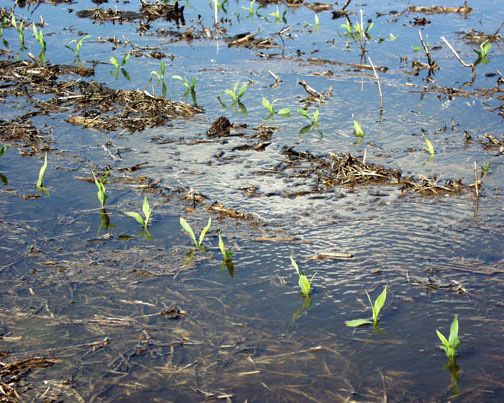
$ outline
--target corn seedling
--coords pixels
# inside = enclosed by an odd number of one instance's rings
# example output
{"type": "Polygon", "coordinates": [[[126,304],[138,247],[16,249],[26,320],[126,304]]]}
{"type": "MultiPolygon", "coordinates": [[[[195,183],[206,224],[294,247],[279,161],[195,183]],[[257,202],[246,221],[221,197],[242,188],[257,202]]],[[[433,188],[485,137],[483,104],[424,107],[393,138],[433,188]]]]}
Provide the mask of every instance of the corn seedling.
{"type": "Polygon", "coordinates": [[[4,144],[1,148],[0,146],[0,157],[2,156],[7,149],[7,145],[4,144]]]}
{"type": "MultiPolygon", "coordinates": [[[[275,112],[273,106],[276,102],[280,100],[281,99],[276,99],[271,102],[269,102],[264,96],[262,99],[262,104],[270,113],[269,119],[270,118],[275,114],[275,112]]],[[[277,113],[280,115],[289,115],[291,110],[288,108],[282,108],[284,109],[280,109],[277,113]]]]}
{"type": "Polygon", "coordinates": [[[298,281],[299,287],[300,285],[302,295],[305,297],[309,297],[310,294],[311,284],[316,274],[315,272],[309,281],[308,279],[304,273],[300,271],[298,266],[297,264],[291,256],[291,263],[293,267],[296,271],[299,277],[298,281]]]}
{"type": "MultiPolygon", "coordinates": [[[[426,35],[425,42],[426,47],[429,52],[431,48],[431,46],[428,40],[428,35],[426,35]]],[[[415,52],[417,52],[423,50],[423,46],[413,46],[414,53],[415,52]]]]}
{"type": "Polygon", "coordinates": [[[377,298],[373,305],[369,294],[366,289],[366,294],[368,298],[372,311],[373,315],[372,320],[363,319],[351,320],[345,322],[346,326],[353,327],[371,324],[377,327],[378,320],[378,316],[385,303],[386,299],[386,293],[387,287],[386,285],[381,294],[377,298]]]}
{"type": "Polygon", "coordinates": [[[353,133],[355,137],[363,138],[364,137],[364,133],[361,125],[359,121],[353,120],[354,129],[354,133],[353,133]]]}
{"type": "Polygon", "coordinates": [[[233,104],[236,104],[240,102],[247,89],[247,85],[246,83],[241,86],[237,94],[237,90],[240,83],[239,81],[238,81],[232,90],[227,89],[221,92],[221,93],[218,97],[220,101],[220,95],[222,95],[222,93],[224,93],[230,96],[233,100],[233,104]]]}
{"type": "Polygon", "coordinates": [[[105,184],[104,185],[105,180],[110,173],[110,169],[106,174],[102,176],[101,180],[99,182],[94,172],[92,172],[94,179],[96,185],[98,189],[97,195],[101,205],[101,208],[104,209],[107,198],[105,184]]]}
{"type": "Polygon", "coordinates": [[[216,15],[219,9],[220,11],[221,9],[225,12],[223,13],[227,13],[225,6],[228,0],[224,0],[221,2],[218,0],[212,0],[214,1],[209,4],[213,5],[211,4],[213,3],[216,15]]]}
{"type": "Polygon", "coordinates": [[[151,71],[150,76],[150,83],[152,80],[152,76],[154,75],[156,76],[158,80],[158,84],[162,84],[162,91],[164,98],[166,95],[167,89],[166,84],[164,80],[165,76],[166,66],[164,60],[161,62],[160,73],[156,71],[151,71]]]}
{"type": "Polygon", "coordinates": [[[253,9],[253,5],[255,4],[256,0],[252,0],[249,6],[250,7],[246,7],[242,6],[242,10],[243,9],[249,12],[249,18],[250,16],[252,20],[255,13],[259,18],[258,10],[263,6],[260,4],[259,4],[256,10],[253,9]]]}
{"type": "Polygon", "coordinates": [[[475,65],[477,65],[483,62],[483,63],[487,64],[491,61],[486,57],[491,48],[491,43],[487,40],[480,44],[480,50],[474,49],[473,50],[478,56],[478,58],[476,62],[475,61],[475,65]]]}
{"type": "MultiPolygon", "coordinates": [[[[315,31],[316,33],[319,29],[319,19],[318,14],[315,13],[314,22],[315,20],[315,31]]],[[[305,25],[305,28],[307,28],[311,27],[311,24],[306,21],[304,21],[305,25]]]]}
{"type": "Polygon", "coordinates": [[[314,111],[312,115],[311,115],[303,109],[302,108],[298,108],[297,110],[298,114],[308,119],[312,122],[311,126],[317,128],[319,127],[319,119],[318,121],[319,113],[319,109],[317,109],[314,111]]]}
{"type": "Polygon", "coordinates": [[[196,78],[194,76],[192,79],[190,83],[184,75],[183,79],[180,75],[174,75],[170,77],[173,79],[181,80],[188,91],[193,92],[195,91],[196,78]]]}
{"type": "Polygon", "coordinates": [[[451,361],[455,360],[456,351],[460,344],[460,341],[458,337],[459,326],[458,321],[458,315],[455,315],[450,328],[450,335],[448,341],[444,336],[439,330],[436,330],[437,335],[443,344],[439,347],[446,353],[447,358],[451,361]]]}
{"type": "MultiPolygon", "coordinates": [[[[491,172],[489,170],[489,163],[491,162],[487,162],[485,165],[481,165],[481,176],[487,175],[488,176],[491,172]]],[[[1,156],[1,152],[0,154],[1,156]]]]}
{"type": "Polygon", "coordinates": [[[370,36],[369,32],[372,28],[374,24],[374,22],[369,23],[365,28],[363,23],[362,26],[360,23],[356,22],[355,26],[355,30],[359,35],[362,38],[360,39],[364,39],[364,37],[368,39],[372,39],[371,34],[370,36]]]}
{"type": "Polygon", "coordinates": [[[152,214],[152,208],[150,208],[147,197],[145,194],[142,210],[145,218],[142,217],[139,213],[133,212],[123,212],[128,216],[133,218],[140,224],[141,224],[146,232],[149,223],[151,212],[152,214]]]}
{"type": "Polygon", "coordinates": [[[119,63],[116,57],[117,56],[112,56],[109,60],[116,68],[115,72],[111,71],[111,74],[117,79],[120,70],[123,75],[123,76],[129,80],[131,79],[131,78],[127,72],[123,67],[128,61],[131,55],[131,52],[128,52],[123,58],[120,64],[119,63]]]}
{"type": "Polygon", "coordinates": [[[206,232],[210,229],[211,223],[211,218],[209,218],[207,226],[202,230],[199,236],[199,240],[197,240],[195,235],[191,227],[184,218],[180,217],[180,223],[184,231],[188,233],[193,241],[195,245],[196,248],[201,248],[206,232]]]}
{"type": "Polygon", "coordinates": [[[39,188],[43,188],[43,177],[45,173],[48,164],[47,157],[47,153],[45,153],[45,156],[44,163],[39,172],[39,175],[38,180],[36,183],[36,187],[39,188]]]}
{"type": "Polygon", "coordinates": [[[287,23],[285,16],[287,11],[288,10],[284,10],[284,11],[281,15],[278,6],[276,6],[276,11],[269,14],[267,15],[274,17],[277,25],[279,24],[282,19],[283,23],[287,23]]]}
{"type": "Polygon", "coordinates": [[[226,249],[226,248],[220,234],[219,235],[219,248],[223,255],[224,261],[229,261],[234,256],[234,252],[230,249],[226,249]]]}
{"type": "Polygon", "coordinates": [[[76,43],[76,45],[75,49],[71,48],[68,44],[64,46],[73,52],[75,57],[74,62],[77,62],[79,66],[83,66],[82,65],[80,61],[80,51],[82,46],[84,42],[84,40],[88,39],[92,37],[91,35],[87,35],[85,36],[79,40],[71,40],[69,44],[76,43]]]}
{"type": "Polygon", "coordinates": [[[18,32],[20,40],[21,45],[21,49],[25,49],[24,38],[24,21],[22,21],[18,24],[14,15],[13,13],[11,19],[11,24],[18,32]]]}
{"type": "Polygon", "coordinates": [[[41,46],[43,52],[44,51],[46,50],[46,43],[44,39],[44,36],[41,28],[39,32],[37,29],[35,23],[32,24],[33,32],[34,36],[41,46]]]}
{"type": "Polygon", "coordinates": [[[385,41],[389,41],[392,42],[396,40],[397,39],[397,35],[393,35],[392,33],[389,33],[389,38],[388,40],[380,36],[378,36],[378,42],[381,43],[385,41]]]}
{"type": "Polygon", "coordinates": [[[431,141],[426,138],[423,134],[426,145],[423,150],[430,154],[430,157],[428,161],[430,161],[434,158],[435,154],[435,151],[431,142],[431,141]]]}

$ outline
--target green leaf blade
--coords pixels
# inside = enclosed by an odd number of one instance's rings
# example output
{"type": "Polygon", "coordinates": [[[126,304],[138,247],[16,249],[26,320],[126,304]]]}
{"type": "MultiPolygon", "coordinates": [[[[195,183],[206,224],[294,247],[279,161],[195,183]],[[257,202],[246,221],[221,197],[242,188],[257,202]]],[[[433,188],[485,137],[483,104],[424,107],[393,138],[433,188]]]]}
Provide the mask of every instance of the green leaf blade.
{"type": "Polygon", "coordinates": [[[346,326],[351,327],[356,327],[360,326],[373,324],[373,322],[369,320],[363,319],[357,319],[355,320],[345,321],[346,326]]]}
{"type": "Polygon", "coordinates": [[[198,244],[194,233],[192,229],[185,219],[181,217],[180,219],[180,223],[185,232],[186,232],[189,234],[193,241],[196,247],[198,247],[198,244]]]}
{"type": "Polygon", "coordinates": [[[208,221],[208,223],[206,227],[201,231],[199,238],[199,243],[198,245],[200,248],[204,239],[205,235],[210,228],[211,226],[211,216],[208,221]]]}
{"type": "Polygon", "coordinates": [[[143,226],[144,226],[144,221],[140,214],[135,212],[124,212],[124,214],[135,219],[135,220],[143,226]]]}

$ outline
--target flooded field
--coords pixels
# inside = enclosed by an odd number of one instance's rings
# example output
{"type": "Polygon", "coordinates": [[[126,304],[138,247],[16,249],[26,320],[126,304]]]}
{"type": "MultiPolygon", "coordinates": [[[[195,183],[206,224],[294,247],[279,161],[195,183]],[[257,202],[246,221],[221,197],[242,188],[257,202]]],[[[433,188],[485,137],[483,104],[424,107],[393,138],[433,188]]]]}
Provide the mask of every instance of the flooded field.
{"type": "Polygon", "coordinates": [[[2,401],[69,402],[205,401],[268,402],[502,401],[504,397],[504,301],[504,167],[504,9],[500,1],[341,1],[329,3],[302,1],[142,1],[0,1],[0,394],[2,401]],[[445,353],[436,330],[446,337],[445,353]]]}

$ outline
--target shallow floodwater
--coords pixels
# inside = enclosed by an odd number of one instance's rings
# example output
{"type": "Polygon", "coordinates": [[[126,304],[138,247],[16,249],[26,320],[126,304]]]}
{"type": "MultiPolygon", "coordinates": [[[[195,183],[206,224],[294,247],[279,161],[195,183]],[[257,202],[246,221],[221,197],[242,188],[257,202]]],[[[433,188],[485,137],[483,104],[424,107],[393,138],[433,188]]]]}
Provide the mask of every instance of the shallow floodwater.
{"type": "MultiPolygon", "coordinates": [[[[193,103],[182,82],[170,76],[196,77],[195,97],[205,112],[132,133],[124,129],[105,131],[70,124],[71,108],[54,113],[32,113],[50,94],[11,95],[9,80],[1,76],[1,123],[30,120],[45,136],[48,165],[43,182],[48,194],[34,187],[45,154],[40,150],[24,157],[29,144],[1,139],[9,148],[0,158],[0,320],[1,382],[16,386],[28,401],[213,401],[503,401],[504,252],[503,151],[490,145],[485,133],[502,140],[503,120],[498,77],[504,70],[503,39],[493,42],[487,63],[476,65],[476,80],[440,39],[443,34],[466,62],[475,62],[480,44],[463,38],[471,29],[493,35],[504,19],[500,0],[470,1],[471,13],[423,13],[406,11],[412,5],[431,7],[431,3],[367,1],[348,5],[350,22],[374,20],[362,59],[360,40],[345,37],[344,19],[331,17],[345,2],[331,3],[332,9],[318,12],[319,26],[309,5],[266,4],[250,19],[247,2],[230,0],[219,11],[216,29],[212,2],[193,0],[184,4],[185,24],[155,18],[145,30],[138,19],[114,23],[76,17],[79,11],[98,7],[92,0],[15,7],[16,20],[26,20],[25,50],[20,49],[18,32],[7,24],[3,31],[0,60],[28,60],[41,52],[30,25],[44,19],[45,60],[54,65],[75,65],[72,40],[88,35],[79,53],[83,67],[94,67],[94,76],[63,78],[98,82],[113,89],[146,91],[160,97],[163,88],[151,74],[165,61],[166,99],[193,103]],[[313,155],[346,154],[402,172],[403,177],[462,180],[465,185],[475,184],[474,162],[480,183],[478,198],[473,185],[458,194],[426,194],[405,190],[393,183],[340,186],[314,192],[316,170],[306,177],[283,168],[288,148],[313,155]],[[345,327],[346,320],[372,317],[365,290],[375,299],[387,285],[388,294],[377,327],[345,327]],[[455,365],[449,366],[435,329],[448,336],[453,316],[458,314],[460,344],[455,365]],[[413,48],[420,45],[419,29],[441,69],[432,74],[412,69],[412,60],[427,62],[426,54],[413,48]],[[179,225],[183,216],[198,233],[212,217],[212,225],[198,253],[179,225]],[[228,39],[247,32],[277,44],[270,48],[228,46],[228,39]],[[16,384],[5,365],[35,358],[51,360],[24,373],[16,384]],[[91,172],[108,170],[106,214],[101,210],[91,172]],[[153,210],[148,232],[122,211],[141,211],[145,194],[153,210]],[[309,279],[315,273],[310,300],[301,296],[291,255],[309,279]],[[211,125],[221,115],[234,123],[229,137],[207,137],[211,125]],[[239,109],[223,91],[239,82],[249,84],[239,109]],[[295,111],[304,106],[311,115],[319,107],[319,128],[300,134],[309,121],[295,111]],[[218,243],[219,233],[234,253],[232,270],[223,265],[218,243]],[[378,73],[383,93],[383,110],[374,72],[347,65],[370,63],[389,69],[378,73]],[[307,92],[296,81],[302,80],[325,96],[322,103],[306,103],[307,92]],[[261,98],[275,100],[274,109],[291,108],[291,115],[269,117],[261,98]],[[131,78],[113,74],[112,55],[120,61],[128,51],[133,53],[123,67],[131,78]],[[242,215],[238,218],[211,210],[214,202],[242,215]],[[361,141],[353,135],[353,119],[361,122],[365,135],[361,141]],[[429,161],[424,137],[431,141],[436,155],[429,161]],[[313,259],[322,253],[343,254],[329,261],[313,259]],[[174,303],[183,311],[174,319],[168,312],[174,303]],[[154,50],[166,55],[160,60],[148,56],[154,50]],[[286,21],[271,16],[278,9],[286,21]],[[191,195],[202,196],[201,202],[192,202],[191,195]],[[282,78],[277,85],[270,71],[282,78]],[[426,17],[425,26],[414,22],[426,17]],[[489,173],[481,171],[488,161],[489,173]]],[[[99,7],[139,12],[138,2],[107,2],[99,7]]],[[[438,1],[440,7],[461,7],[464,2],[438,1]]],[[[10,14],[12,2],[0,3],[10,14]]]]}

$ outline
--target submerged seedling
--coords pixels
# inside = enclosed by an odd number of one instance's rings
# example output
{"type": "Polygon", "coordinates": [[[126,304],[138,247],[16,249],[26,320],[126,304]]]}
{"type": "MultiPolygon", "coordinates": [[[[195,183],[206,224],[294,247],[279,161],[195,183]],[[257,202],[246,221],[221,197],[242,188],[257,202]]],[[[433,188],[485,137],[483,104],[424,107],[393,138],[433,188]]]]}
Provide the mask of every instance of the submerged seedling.
{"type": "Polygon", "coordinates": [[[460,344],[460,341],[458,337],[459,326],[458,321],[458,315],[455,315],[450,328],[450,335],[448,341],[444,336],[439,330],[436,330],[437,335],[443,344],[439,347],[446,353],[447,358],[451,361],[455,360],[456,351],[460,344]]]}
{"type": "Polygon", "coordinates": [[[434,158],[435,154],[435,151],[433,146],[430,140],[429,140],[423,135],[426,145],[423,150],[430,154],[430,158],[427,160],[430,161],[434,158]]]}
{"type": "Polygon", "coordinates": [[[83,47],[84,40],[88,39],[92,37],[92,35],[85,35],[84,37],[79,40],[75,40],[75,39],[70,41],[69,44],[76,43],[76,45],[75,49],[72,48],[68,45],[64,45],[65,47],[73,52],[74,52],[75,57],[74,62],[77,62],[79,66],[83,66],[82,65],[80,61],[80,52],[82,45],[83,47]]]}
{"type": "Polygon", "coordinates": [[[148,200],[146,195],[145,194],[142,210],[145,218],[142,217],[139,213],[133,212],[125,212],[123,213],[133,218],[139,223],[141,224],[146,232],[149,223],[151,212],[152,214],[152,208],[150,208],[148,200]]]}
{"type": "Polygon", "coordinates": [[[255,13],[259,18],[259,14],[257,13],[260,8],[262,8],[262,6],[260,3],[258,6],[254,11],[253,6],[255,4],[256,0],[252,0],[249,6],[249,7],[242,6],[241,8],[249,12],[249,18],[250,16],[252,20],[255,13]]]}
{"type": "Polygon", "coordinates": [[[99,182],[94,172],[92,172],[94,179],[96,185],[98,189],[97,195],[101,205],[101,208],[104,209],[106,201],[108,197],[106,193],[105,183],[104,185],[105,180],[110,173],[112,171],[108,170],[102,177],[100,181],[99,182]]]}
{"type": "Polygon", "coordinates": [[[219,235],[219,248],[221,252],[223,255],[224,261],[229,261],[234,256],[234,252],[230,249],[226,249],[226,248],[220,234],[219,235]]]}
{"type": "Polygon", "coordinates": [[[111,70],[111,75],[112,75],[117,79],[120,70],[123,75],[123,76],[129,80],[131,79],[131,78],[128,73],[123,67],[128,61],[131,55],[131,52],[128,52],[123,58],[120,64],[119,63],[117,58],[114,54],[109,60],[116,68],[115,72],[111,70]]]}
{"type": "Polygon", "coordinates": [[[379,314],[385,303],[386,299],[386,294],[387,286],[385,286],[383,291],[377,298],[373,304],[370,297],[369,292],[365,291],[367,296],[373,313],[372,320],[363,319],[359,319],[347,321],[346,320],[345,324],[350,327],[354,327],[371,324],[377,326],[379,314]]]}
{"type": "Polygon", "coordinates": [[[211,217],[209,217],[208,223],[206,227],[202,230],[199,236],[199,240],[197,240],[195,235],[191,227],[184,218],[180,217],[180,223],[184,231],[188,233],[193,241],[195,245],[196,249],[201,248],[205,235],[210,228],[211,224],[211,217]]]}
{"type": "MultiPolygon", "coordinates": [[[[271,102],[269,102],[264,96],[262,99],[262,104],[270,113],[269,119],[270,118],[275,114],[275,112],[273,106],[276,102],[280,100],[281,99],[276,99],[271,102]]],[[[277,114],[282,115],[289,115],[291,110],[288,108],[281,108],[277,113],[277,114]]]]}
{"type": "Polygon", "coordinates": [[[237,94],[238,85],[239,87],[240,82],[238,81],[235,85],[233,89],[234,90],[227,89],[221,92],[218,97],[220,101],[220,96],[224,93],[230,96],[233,100],[233,104],[235,104],[239,103],[246,92],[248,85],[245,83],[242,85],[237,94]]]}
{"type": "Polygon", "coordinates": [[[283,21],[283,23],[287,23],[285,16],[287,12],[287,10],[284,10],[282,14],[280,14],[279,8],[280,7],[276,6],[276,11],[269,14],[267,15],[274,17],[277,25],[281,22],[279,21],[283,21]]]}
{"type": "Polygon", "coordinates": [[[490,162],[488,162],[484,165],[481,165],[481,176],[487,175],[488,176],[491,172],[489,170],[489,166],[490,162]]]}
{"type": "Polygon", "coordinates": [[[38,179],[36,183],[36,187],[42,189],[43,187],[43,179],[48,163],[47,157],[47,153],[45,153],[45,156],[44,163],[39,172],[39,176],[38,179]]]}
{"type": "Polygon", "coordinates": [[[45,63],[45,59],[46,41],[45,43],[43,32],[41,28],[39,32],[36,27],[35,23],[32,24],[33,34],[34,36],[41,47],[41,52],[39,55],[38,59],[41,63],[45,63]]]}
{"type": "Polygon", "coordinates": [[[491,48],[491,43],[487,40],[480,44],[480,50],[474,49],[473,50],[478,56],[478,58],[476,62],[475,61],[475,65],[477,65],[483,62],[483,63],[487,64],[491,61],[486,57],[491,48]]]}
{"type": "Polygon", "coordinates": [[[165,76],[166,66],[164,60],[161,63],[160,70],[160,74],[156,71],[151,71],[150,76],[150,83],[152,80],[152,76],[154,75],[157,77],[158,83],[162,85],[162,91],[164,98],[166,95],[167,89],[166,84],[164,80],[165,76]]]}
{"type": "Polygon", "coordinates": [[[308,119],[312,122],[312,126],[316,128],[320,127],[319,126],[319,119],[318,121],[319,115],[319,108],[317,108],[311,116],[308,112],[301,108],[298,108],[297,110],[298,114],[308,119]]]}
{"type": "Polygon", "coordinates": [[[301,292],[304,297],[309,297],[310,295],[311,284],[316,274],[315,272],[309,281],[308,279],[304,273],[300,271],[298,266],[297,264],[291,256],[291,263],[293,267],[296,271],[299,277],[298,283],[301,289],[301,292]]]}
{"type": "Polygon", "coordinates": [[[24,21],[22,21],[18,24],[14,15],[15,14],[12,14],[11,19],[11,24],[18,32],[20,40],[21,45],[21,49],[27,49],[25,48],[24,37],[24,21]]]}
{"type": "Polygon", "coordinates": [[[354,132],[353,133],[355,137],[358,137],[362,139],[364,137],[364,133],[361,125],[359,121],[353,120],[354,130],[354,132]]]}
{"type": "Polygon", "coordinates": [[[2,156],[7,149],[7,145],[4,144],[1,148],[0,146],[0,157],[2,156]]]}

